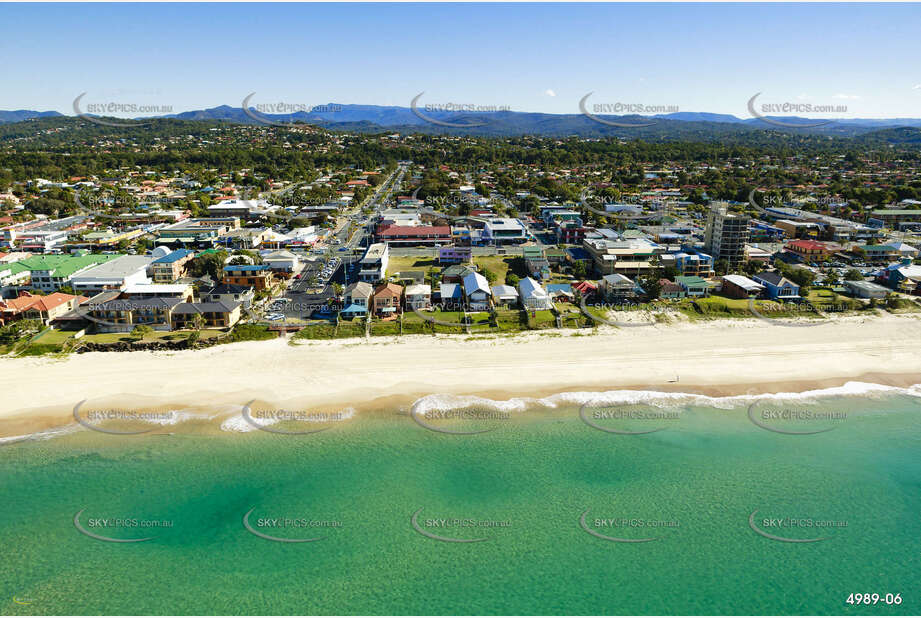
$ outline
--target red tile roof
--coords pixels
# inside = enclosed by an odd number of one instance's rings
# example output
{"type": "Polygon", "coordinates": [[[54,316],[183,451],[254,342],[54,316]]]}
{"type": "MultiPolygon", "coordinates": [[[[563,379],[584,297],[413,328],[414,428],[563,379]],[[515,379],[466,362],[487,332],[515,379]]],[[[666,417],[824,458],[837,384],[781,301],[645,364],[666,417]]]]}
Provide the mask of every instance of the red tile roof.
{"type": "Polygon", "coordinates": [[[44,312],[51,310],[76,298],[78,300],[77,304],[81,304],[89,298],[82,296],[75,296],[58,292],[44,296],[38,296],[26,293],[17,298],[4,301],[0,301],[0,306],[19,314],[30,309],[35,309],[44,312]]]}
{"type": "Polygon", "coordinates": [[[450,226],[408,226],[390,225],[383,228],[379,231],[379,236],[398,237],[409,237],[411,238],[423,236],[451,236],[451,231],[450,226]]]}
{"type": "Polygon", "coordinates": [[[805,250],[817,250],[824,251],[830,249],[825,244],[817,241],[803,239],[791,241],[786,245],[789,247],[793,247],[805,250]]]}

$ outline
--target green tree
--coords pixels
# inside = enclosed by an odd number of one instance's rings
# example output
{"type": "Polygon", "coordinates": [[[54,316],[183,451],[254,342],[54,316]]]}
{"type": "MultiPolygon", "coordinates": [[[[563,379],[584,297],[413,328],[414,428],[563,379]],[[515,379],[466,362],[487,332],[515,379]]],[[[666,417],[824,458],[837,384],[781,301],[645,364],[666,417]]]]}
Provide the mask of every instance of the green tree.
{"type": "Polygon", "coordinates": [[[131,333],[133,338],[137,341],[142,341],[146,337],[153,333],[153,329],[148,325],[142,324],[137,324],[133,329],[131,333]]]}
{"type": "Polygon", "coordinates": [[[862,281],[864,278],[860,271],[856,269],[852,268],[847,270],[844,275],[844,281],[862,281]]]}

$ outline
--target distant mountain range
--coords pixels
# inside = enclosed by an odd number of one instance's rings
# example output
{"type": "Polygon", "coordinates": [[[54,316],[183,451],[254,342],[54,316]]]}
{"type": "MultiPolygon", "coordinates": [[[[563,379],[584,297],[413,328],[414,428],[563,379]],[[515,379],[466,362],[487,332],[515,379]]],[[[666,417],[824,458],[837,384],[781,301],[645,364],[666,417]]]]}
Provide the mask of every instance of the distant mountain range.
{"type": "MultiPolygon", "coordinates": [[[[416,110],[409,107],[342,104],[329,103],[322,111],[300,112],[289,114],[263,114],[252,108],[246,111],[240,106],[223,105],[216,107],[161,116],[157,118],[202,121],[215,121],[239,124],[280,123],[302,122],[339,130],[370,132],[386,131],[440,133],[509,137],[518,135],[608,137],[651,139],[710,139],[757,130],[766,130],[785,133],[825,134],[843,137],[851,137],[884,130],[908,127],[921,130],[921,118],[883,119],[843,119],[819,125],[816,119],[796,117],[739,118],[733,115],[702,112],[679,112],[654,116],[616,115],[555,114],[507,111],[476,113],[426,111],[422,106],[416,110]]],[[[0,112],[0,124],[15,123],[32,119],[64,116],[54,111],[15,110],[0,112]]],[[[902,143],[918,141],[912,133],[901,137],[902,143]]]]}

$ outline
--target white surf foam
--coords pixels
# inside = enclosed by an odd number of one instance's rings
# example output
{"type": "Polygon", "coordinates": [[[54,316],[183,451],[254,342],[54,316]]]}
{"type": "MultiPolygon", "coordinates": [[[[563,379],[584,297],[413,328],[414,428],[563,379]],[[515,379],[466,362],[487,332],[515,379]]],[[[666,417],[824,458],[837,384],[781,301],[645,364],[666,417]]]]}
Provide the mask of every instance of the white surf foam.
{"type": "Polygon", "coordinates": [[[853,381],[840,386],[799,392],[783,392],[715,397],[691,393],[638,390],[616,390],[597,392],[578,391],[564,392],[541,398],[516,397],[505,400],[495,400],[481,397],[446,394],[432,394],[418,399],[410,406],[413,412],[420,415],[432,410],[450,410],[473,406],[490,408],[507,412],[522,412],[535,407],[554,408],[561,406],[602,405],[646,405],[663,408],[687,405],[707,406],[720,409],[731,409],[760,400],[813,402],[818,399],[838,397],[864,397],[876,399],[893,395],[903,395],[921,398],[921,383],[905,388],[853,381]]]}

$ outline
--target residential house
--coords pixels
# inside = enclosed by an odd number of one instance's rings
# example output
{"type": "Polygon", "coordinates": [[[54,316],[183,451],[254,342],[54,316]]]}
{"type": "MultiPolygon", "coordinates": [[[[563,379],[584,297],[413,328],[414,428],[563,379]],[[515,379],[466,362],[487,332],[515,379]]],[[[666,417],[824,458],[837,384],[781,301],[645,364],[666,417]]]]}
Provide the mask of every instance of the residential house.
{"type": "Polygon", "coordinates": [[[468,274],[472,272],[476,272],[476,268],[472,265],[455,264],[445,268],[442,272],[442,281],[448,283],[461,283],[468,274]]]}
{"type": "Polygon", "coordinates": [[[722,286],[721,290],[722,294],[732,298],[741,299],[760,296],[764,292],[765,286],[744,276],[733,274],[722,276],[722,286]]]}
{"type": "Polygon", "coordinates": [[[55,319],[74,310],[77,306],[86,301],[88,297],[71,295],[58,292],[43,296],[35,295],[24,291],[18,298],[6,300],[0,300],[0,325],[5,325],[12,321],[21,319],[32,320],[38,320],[46,325],[55,319]]]}
{"type": "Polygon", "coordinates": [[[766,292],[771,299],[780,301],[789,300],[794,300],[799,298],[799,286],[776,271],[769,272],[765,271],[751,277],[754,281],[765,286],[766,292]]]}
{"type": "Polygon", "coordinates": [[[525,260],[525,268],[531,277],[539,281],[543,281],[549,279],[551,276],[551,269],[549,261],[542,257],[540,258],[529,258],[525,260]]]}
{"type": "Polygon", "coordinates": [[[431,286],[426,284],[414,284],[406,287],[405,292],[405,305],[407,309],[431,309],[431,286]]]}
{"type": "Polygon", "coordinates": [[[599,284],[599,292],[606,300],[614,302],[621,302],[635,298],[637,294],[637,284],[629,278],[619,273],[612,273],[602,277],[599,284]]]}
{"type": "Polygon", "coordinates": [[[454,310],[462,308],[464,304],[463,290],[460,283],[450,283],[442,281],[439,290],[439,298],[443,309],[450,310],[454,310]]]}
{"type": "Polygon", "coordinates": [[[684,291],[686,296],[695,297],[709,297],[712,286],[707,280],[697,276],[677,276],[675,279],[676,283],[680,285],[684,291]]]}
{"type": "Polygon", "coordinates": [[[663,299],[675,299],[684,298],[686,295],[684,288],[679,284],[663,277],[658,282],[660,288],[659,297],[663,299]]]}
{"type": "Polygon", "coordinates": [[[586,280],[575,284],[573,287],[574,292],[579,294],[581,298],[588,299],[594,296],[597,292],[598,286],[591,282],[586,280]]]}
{"type": "Polygon", "coordinates": [[[574,299],[574,293],[570,284],[548,284],[546,288],[553,302],[572,302],[574,299]]]}
{"type": "Polygon", "coordinates": [[[439,247],[439,263],[444,264],[458,264],[469,263],[472,259],[472,248],[468,246],[467,247],[451,246],[439,247]]]}
{"type": "Polygon", "coordinates": [[[401,312],[402,305],[403,287],[394,283],[384,283],[374,289],[373,304],[373,309],[375,314],[379,317],[394,317],[401,312]]]}
{"type": "Polygon", "coordinates": [[[503,307],[516,306],[518,302],[519,296],[517,291],[513,286],[502,284],[498,285],[492,286],[491,291],[494,305],[503,307]]]}
{"type": "Polygon", "coordinates": [[[357,282],[348,286],[344,292],[344,307],[340,313],[341,317],[348,319],[356,317],[365,317],[368,313],[370,304],[370,300],[373,290],[372,286],[366,282],[357,282]]]}
{"type": "Polygon", "coordinates": [[[901,262],[888,266],[881,274],[881,278],[883,282],[887,283],[890,288],[897,291],[914,295],[921,295],[921,265],[914,265],[910,258],[903,258],[901,262]]]}
{"type": "Polygon", "coordinates": [[[483,311],[488,310],[491,296],[491,290],[487,280],[484,276],[477,272],[471,272],[463,277],[463,286],[466,303],[470,311],[483,311]]]}
{"type": "Polygon", "coordinates": [[[249,309],[252,305],[255,295],[254,288],[249,286],[222,283],[215,286],[203,295],[203,300],[207,302],[221,302],[227,304],[240,303],[243,309],[249,309]]]}
{"type": "Polygon", "coordinates": [[[549,294],[538,282],[528,276],[519,281],[518,287],[520,300],[522,307],[526,310],[545,310],[552,308],[552,302],[549,294]]]}

